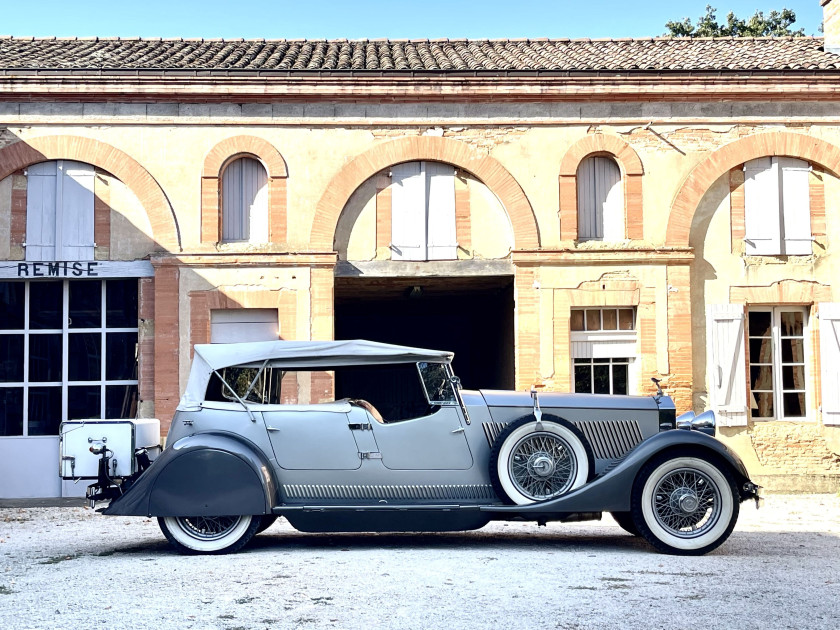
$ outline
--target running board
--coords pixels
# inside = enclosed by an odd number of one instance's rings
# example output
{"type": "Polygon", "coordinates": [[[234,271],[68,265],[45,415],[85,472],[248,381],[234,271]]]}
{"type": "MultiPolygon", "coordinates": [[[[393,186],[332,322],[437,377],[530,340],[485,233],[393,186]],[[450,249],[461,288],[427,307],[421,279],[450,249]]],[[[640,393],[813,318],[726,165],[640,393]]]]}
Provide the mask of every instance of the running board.
{"type": "Polygon", "coordinates": [[[438,504],[434,505],[392,504],[374,504],[370,505],[285,505],[272,508],[272,514],[279,515],[318,512],[324,513],[329,512],[351,513],[356,512],[416,512],[420,513],[437,512],[473,511],[477,512],[488,506],[480,505],[438,504]]]}

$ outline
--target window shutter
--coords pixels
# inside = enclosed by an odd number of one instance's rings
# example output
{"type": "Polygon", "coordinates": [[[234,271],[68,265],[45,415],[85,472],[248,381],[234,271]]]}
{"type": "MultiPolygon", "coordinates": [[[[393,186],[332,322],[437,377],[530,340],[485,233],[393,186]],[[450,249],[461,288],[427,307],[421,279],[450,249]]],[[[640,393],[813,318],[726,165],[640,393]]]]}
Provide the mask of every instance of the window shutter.
{"type": "Polygon", "coordinates": [[[578,218],[578,240],[595,240],[603,238],[603,212],[602,203],[599,203],[599,192],[598,188],[599,180],[597,173],[597,158],[587,158],[580,164],[577,174],[578,218]]]}
{"type": "Polygon", "coordinates": [[[249,220],[249,231],[246,235],[246,239],[254,243],[268,243],[268,199],[267,176],[266,170],[258,160],[247,158],[240,159],[242,166],[242,190],[244,207],[248,208],[249,220]]]}
{"type": "Polygon", "coordinates": [[[792,158],[778,158],[781,172],[782,191],[784,254],[791,255],[810,255],[812,251],[812,240],[810,220],[810,196],[809,179],[810,167],[807,162],[792,158]]]}
{"type": "Polygon", "coordinates": [[[822,397],[821,404],[823,423],[827,425],[835,425],[840,424],[840,303],[820,303],[819,308],[820,338],[821,387],[822,397]]]}
{"type": "Polygon", "coordinates": [[[778,172],[778,165],[775,159],[767,157],[750,161],[745,164],[745,237],[746,253],[750,255],[776,255],[781,254],[780,180],[778,172]]]}
{"type": "Polygon", "coordinates": [[[457,258],[457,244],[455,214],[455,170],[451,165],[435,162],[424,162],[423,167],[425,171],[426,179],[428,222],[428,237],[427,260],[453,260],[457,258]]]}
{"type": "Polygon", "coordinates": [[[243,241],[248,239],[250,230],[248,209],[243,203],[243,159],[237,159],[226,167],[222,181],[222,240],[226,242],[243,241]]]}
{"type": "Polygon", "coordinates": [[[278,340],[278,309],[238,308],[236,309],[217,309],[211,310],[211,343],[228,343],[278,340]]]}
{"type": "Polygon", "coordinates": [[[57,162],[45,162],[30,166],[27,170],[27,207],[26,230],[26,247],[25,256],[26,260],[36,261],[55,260],[56,178],[57,162]]]}
{"type": "Polygon", "coordinates": [[[393,260],[426,260],[426,185],[420,162],[409,162],[392,166],[392,224],[391,247],[393,260]]]}
{"type": "Polygon", "coordinates": [[[56,237],[60,242],[56,252],[56,260],[94,260],[94,168],[91,164],[69,161],[58,161],[58,180],[56,214],[58,226],[56,237]]]}
{"type": "Polygon", "coordinates": [[[602,195],[603,237],[604,241],[619,241],[624,240],[626,235],[625,224],[624,197],[620,171],[617,165],[612,159],[604,158],[595,158],[598,162],[598,169],[600,180],[599,195],[602,195]]]}
{"type": "Polygon", "coordinates": [[[710,401],[721,426],[743,426],[747,425],[746,384],[744,337],[744,310],[742,305],[737,304],[709,305],[707,310],[708,334],[708,371],[710,401]]]}

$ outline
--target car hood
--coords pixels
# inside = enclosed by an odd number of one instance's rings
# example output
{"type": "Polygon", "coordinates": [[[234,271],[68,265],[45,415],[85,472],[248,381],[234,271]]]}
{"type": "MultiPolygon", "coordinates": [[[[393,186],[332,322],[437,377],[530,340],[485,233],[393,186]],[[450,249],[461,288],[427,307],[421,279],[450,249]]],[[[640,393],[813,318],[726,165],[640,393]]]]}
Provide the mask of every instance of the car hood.
{"type": "MultiPolygon", "coordinates": [[[[539,394],[539,401],[542,409],[557,408],[638,409],[657,409],[658,405],[652,396],[632,396],[564,393],[547,392],[539,394]]],[[[482,390],[478,392],[489,407],[533,407],[532,399],[529,392],[498,390],[482,390]]]]}

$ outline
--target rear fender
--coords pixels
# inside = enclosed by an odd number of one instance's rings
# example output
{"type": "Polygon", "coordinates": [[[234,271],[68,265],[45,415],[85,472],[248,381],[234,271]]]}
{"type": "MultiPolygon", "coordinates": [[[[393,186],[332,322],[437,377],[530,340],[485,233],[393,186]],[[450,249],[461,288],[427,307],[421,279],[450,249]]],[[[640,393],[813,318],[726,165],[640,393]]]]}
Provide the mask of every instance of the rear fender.
{"type": "Polygon", "coordinates": [[[616,467],[594,481],[556,499],[527,505],[513,506],[488,506],[481,508],[487,511],[519,514],[531,518],[541,514],[562,514],[582,512],[629,511],[633,484],[639,471],[645,463],[658,454],[669,449],[680,448],[690,448],[701,454],[705,453],[716,457],[730,467],[740,487],[750,479],[742,460],[730,449],[718,440],[697,431],[671,430],[656,434],[639,445],[616,467]]]}
{"type": "Polygon", "coordinates": [[[204,516],[269,514],[278,497],[277,486],[269,464],[254,445],[229,435],[208,433],[189,436],[179,440],[166,449],[124,495],[112,502],[102,513],[112,515],[175,516],[204,516]]]}

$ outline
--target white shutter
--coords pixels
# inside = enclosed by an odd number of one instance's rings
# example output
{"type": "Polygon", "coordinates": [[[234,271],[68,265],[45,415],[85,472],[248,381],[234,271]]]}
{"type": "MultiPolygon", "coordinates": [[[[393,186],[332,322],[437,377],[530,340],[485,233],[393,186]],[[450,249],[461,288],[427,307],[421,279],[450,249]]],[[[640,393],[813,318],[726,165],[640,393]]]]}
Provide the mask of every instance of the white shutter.
{"type": "Polygon", "coordinates": [[[774,158],[765,157],[750,161],[745,164],[745,237],[746,253],[750,255],[777,255],[781,253],[780,180],[778,170],[778,164],[774,158]]]}
{"type": "Polygon", "coordinates": [[[840,303],[819,303],[820,338],[821,388],[822,395],[821,404],[823,423],[827,425],[833,425],[840,424],[840,303]]]}
{"type": "Polygon", "coordinates": [[[578,232],[580,240],[597,240],[616,241],[625,239],[624,210],[624,202],[620,171],[615,161],[609,158],[593,157],[584,160],[579,167],[577,176],[578,196],[578,232]]]}
{"type": "Polygon", "coordinates": [[[45,162],[30,166],[27,170],[27,211],[25,259],[33,261],[55,260],[56,208],[56,174],[57,166],[56,162],[45,162]]]}
{"type": "Polygon", "coordinates": [[[709,384],[710,401],[721,426],[746,426],[747,420],[745,359],[744,338],[744,310],[741,304],[708,305],[707,312],[708,332],[707,330],[708,354],[707,368],[709,384]]]}
{"type": "Polygon", "coordinates": [[[451,165],[435,162],[423,162],[423,168],[426,177],[428,229],[427,260],[453,260],[457,258],[457,247],[455,207],[455,169],[451,165]]]}
{"type": "Polygon", "coordinates": [[[56,239],[58,243],[56,254],[56,260],[94,260],[94,168],[91,164],[69,161],[58,161],[57,198],[56,208],[57,224],[56,239]]]}
{"type": "Polygon", "coordinates": [[[277,309],[255,309],[242,308],[240,309],[217,309],[211,310],[211,343],[230,343],[278,340],[278,314],[277,309]]]}
{"type": "Polygon", "coordinates": [[[222,180],[222,240],[226,242],[244,241],[248,240],[250,231],[248,207],[243,203],[243,159],[237,159],[226,167],[222,180]]]}
{"type": "Polygon", "coordinates": [[[617,165],[612,159],[602,158],[596,158],[601,165],[599,169],[601,174],[601,185],[603,197],[603,240],[608,241],[620,241],[625,239],[626,232],[625,228],[624,197],[620,171],[617,165]]]}
{"type": "Polygon", "coordinates": [[[411,162],[392,166],[392,224],[391,247],[393,260],[426,260],[426,190],[425,181],[420,162],[411,162]]]}
{"type": "Polygon", "coordinates": [[[249,221],[250,227],[247,239],[253,243],[268,243],[268,198],[267,175],[265,168],[258,160],[247,158],[242,158],[243,200],[249,212],[249,221]]]}
{"type": "Polygon", "coordinates": [[[783,217],[783,232],[784,244],[783,253],[789,255],[810,255],[812,251],[812,239],[810,219],[810,198],[809,179],[810,167],[807,162],[792,158],[778,158],[781,174],[783,217]]]}

